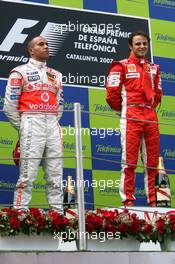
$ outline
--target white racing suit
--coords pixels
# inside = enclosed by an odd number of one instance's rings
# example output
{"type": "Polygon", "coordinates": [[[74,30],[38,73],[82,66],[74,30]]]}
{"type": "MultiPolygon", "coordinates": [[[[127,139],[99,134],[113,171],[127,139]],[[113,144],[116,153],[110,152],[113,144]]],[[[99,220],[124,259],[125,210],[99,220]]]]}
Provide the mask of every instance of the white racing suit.
{"type": "Polygon", "coordinates": [[[62,77],[61,73],[53,69],[47,67],[46,63],[40,62],[30,59],[28,63],[24,65],[15,68],[11,71],[6,89],[4,108],[5,113],[12,125],[19,130],[20,142],[20,151],[21,155],[20,166],[20,174],[14,195],[14,207],[18,209],[27,209],[31,199],[33,182],[37,177],[38,170],[41,160],[45,174],[45,178],[47,182],[46,189],[46,193],[50,207],[61,213],[63,212],[62,174],[63,174],[62,158],[63,146],[62,148],[61,129],[58,122],[61,117],[63,110],[63,102],[62,77]]]}

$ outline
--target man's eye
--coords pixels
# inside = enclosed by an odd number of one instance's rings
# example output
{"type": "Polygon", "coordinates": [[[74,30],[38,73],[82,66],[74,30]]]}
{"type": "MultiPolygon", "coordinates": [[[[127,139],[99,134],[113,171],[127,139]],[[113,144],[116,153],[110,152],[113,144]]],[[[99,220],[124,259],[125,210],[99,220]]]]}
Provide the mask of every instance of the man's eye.
{"type": "Polygon", "coordinates": [[[38,46],[43,46],[45,44],[42,42],[38,44],[40,45],[38,46]]]}
{"type": "Polygon", "coordinates": [[[141,42],[137,43],[134,45],[139,46],[142,44],[145,46],[147,46],[147,42],[139,43],[141,42]]]}

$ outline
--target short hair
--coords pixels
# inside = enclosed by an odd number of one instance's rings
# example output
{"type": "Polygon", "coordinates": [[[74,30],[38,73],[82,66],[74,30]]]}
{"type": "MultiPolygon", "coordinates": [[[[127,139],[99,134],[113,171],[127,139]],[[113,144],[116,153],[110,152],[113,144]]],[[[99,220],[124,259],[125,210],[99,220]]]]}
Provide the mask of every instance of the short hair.
{"type": "Polygon", "coordinates": [[[133,39],[135,36],[140,36],[138,35],[143,36],[148,40],[148,44],[150,42],[150,38],[148,34],[141,30],[139,30],[134,32],[129,36],[129,40],[127,41],[129,41],[129,45],[133,46],[132,45],[133,39]]]}
{"type": "Polygon", "coordinates": [[[33,45],[33,39],[35,38],[32,38],[27,44],[27,52],[30,57],[30,50],[29,52],[30,49],[33,45]]]}
{"type": "Polygon", "coordinates": [[[35,37],[30,40],[29,41],[27,44],[27,49],[29,52],[29,50],[33,45],[34,44],[33,41],[36,37],[39,37],[37,36],[35,37]]]}

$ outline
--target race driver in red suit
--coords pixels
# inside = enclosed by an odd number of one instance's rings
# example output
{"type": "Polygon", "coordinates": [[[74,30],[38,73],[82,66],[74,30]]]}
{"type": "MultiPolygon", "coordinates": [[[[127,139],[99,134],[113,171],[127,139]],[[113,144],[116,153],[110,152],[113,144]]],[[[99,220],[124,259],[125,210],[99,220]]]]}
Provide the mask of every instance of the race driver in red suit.
{"type": "Polygon", "coordinates": [[[159,66],[149,62],[146,57],[150,39],[143,31],[138,31],[131,34],[129,38],[129,43],[130,55],[128,59],[113,62],[110,67],[107,81],[106,92],[107,90],[106,99],[111,108],[115,110],[121,114],[120,126],[122,153],[122,165],[120,185],[120,194],[123,206],[133,206],[135,198],[134,196],[135,188],[135,171],[137,164],[140,148],[145,170],[145,177],[144,179],[147,201],[150,206],[156,206],[155,199],[155,177],[157,173],[157,169],[159,153],[160,150],[158,121],[155,109],[160,102],[162,94],[160,71],[159,66]]]}
{"type": "Polygon", "coordinates": [[[60,213],[63,213],[62,175],[63,166],[62,165],[62,148],[61,129],[58,122],[62,115],[63,107],[62,74],[54,69],[47,67],[46,62],[49,56],[48,41],[40,35],[28,42],[28,51],[31,57],[28,63],[17,67],[11,71],[7,85],[4,106],[4,110],[11,124],[19,131],[20,141],[20,152],[21,156],[20,165],[20,175],[16,187],[14,198],[14,207],[17,209],[23,209],[27,210],[31,199],[33,181],[36,179],[39,166],[42,158],[42,163],[45,173],[45,178],[47,183],[46,190],[49,206],[60,213]]]}

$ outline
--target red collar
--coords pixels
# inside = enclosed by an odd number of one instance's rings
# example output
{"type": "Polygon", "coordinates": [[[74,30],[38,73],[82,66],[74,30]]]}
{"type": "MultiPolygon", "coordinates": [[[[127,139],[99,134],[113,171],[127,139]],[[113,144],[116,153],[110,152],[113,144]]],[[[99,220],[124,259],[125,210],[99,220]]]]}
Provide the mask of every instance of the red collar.
{"type": "Polygon", "coordinates": [[[147,58],[138,58],[134,56],[133,52],[131,52],[129,58],[129,62],[131,62],[139,65],[143,65],[143,63],[148,63],[149,62],[147,58]]]}

